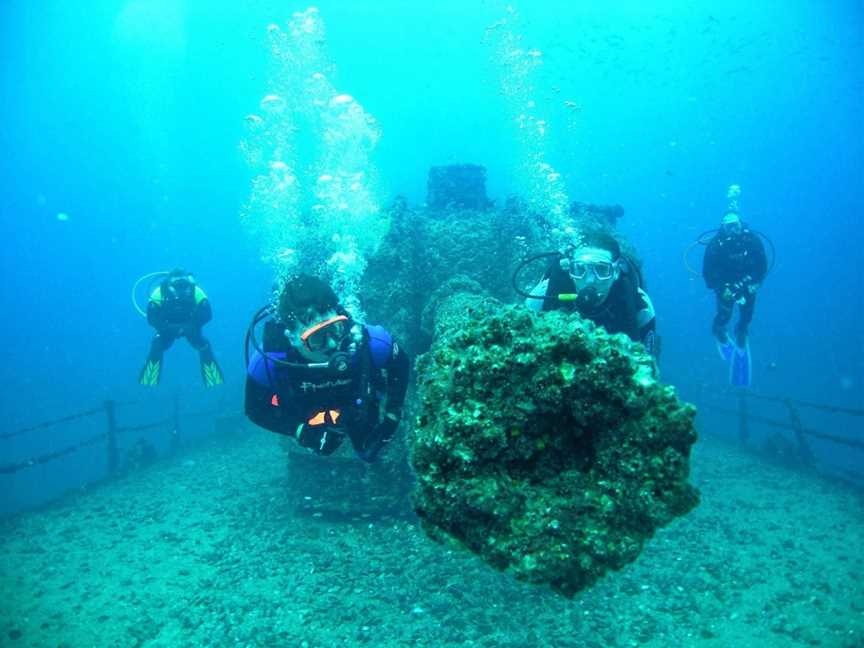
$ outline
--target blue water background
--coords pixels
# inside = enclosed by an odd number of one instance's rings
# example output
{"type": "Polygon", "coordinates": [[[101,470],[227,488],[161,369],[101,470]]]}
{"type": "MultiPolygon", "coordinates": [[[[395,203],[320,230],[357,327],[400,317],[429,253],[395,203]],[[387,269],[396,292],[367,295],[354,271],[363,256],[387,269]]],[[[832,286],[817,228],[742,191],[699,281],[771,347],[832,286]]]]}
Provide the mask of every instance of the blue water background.
{"type": "MultiPolygon", "coordinates": [[[[242,410],[242,338],[249,316],[266,298],[273,275],[239,221],[252,173],[239,155],[244,116],[257,110],[268,72],[267,23],[285,23],[303,4],[254,1],[67,2],[8,0],[0,5],[0,207],[2,213],[0,402],[3,432],[97,406],[105,399],[140,402],[120,409],[122,425],[170,416],[172,397],[179,393],[185,412],[242,410]],[[137,276],[178,265],[194,271],[213,301],[214,321],[205,328],[227,375],[225,388],[208,393],[199,385],[197,357],[184,341],[168,352],[163,384],[155,394],[136,386],[136,378],[149,344],[150,330],[132,308],[128,292],[137,276]]],[[[757,391],[860,408],[864,405],[864,336],[862,332],[862,210],[864,206],[862,122],[862,8],[859,1],[830,2],[621,3],[539,2],[518,4],[524,45],[544,51],[544,63],[534,77],[535,101],[548,120],[547,160],[565,176],[571,200],[623,204],[628,211],[620,226],[642,255],[663,341],[662,375],[687,399],[720,401],[726,380],[709,335],[714,299],[684,268],[681,254],[700,232],[716,226],[731,182],[742,185],[742,216],[776,244],[777,262],[760,295],[752,335],[757,391]]],[[[501,204],[516,186],[521,153],[510,107],[498,89],[499,66],[484,39],[485,29],[505,16],[504,3],[442,1],[423,4],[383,0],[374,3],[319,1],[339,90],[357,98],[382,126],[383,138],[376,152],[383,204],[399,193],[416,205],[424,200],[427,169],[432,164],[471,162],[487,166],[489,194],[501,204]]],[[[98,477],[104,469],[103,453],[95,449],[3,479],[2,511],[37,501],[47,492],[98,477]]],[[[0,464],[43,452],[105,430],[97,417],[0,442],[0,464]]],[[[860,438],[859,419],[805,414],[807,426],[860,438]]],[[[706,412],[701,417],[706,430],[735,436],[734,420],[706,412]]],[[[862,455],[824,447],[822,456],[855,468],[862,455]]],[[[208,428],[189,423],[189,434],[207,434],[208,428]]],[[[691,262],[701,268],[701,249],[691,262]]]]}

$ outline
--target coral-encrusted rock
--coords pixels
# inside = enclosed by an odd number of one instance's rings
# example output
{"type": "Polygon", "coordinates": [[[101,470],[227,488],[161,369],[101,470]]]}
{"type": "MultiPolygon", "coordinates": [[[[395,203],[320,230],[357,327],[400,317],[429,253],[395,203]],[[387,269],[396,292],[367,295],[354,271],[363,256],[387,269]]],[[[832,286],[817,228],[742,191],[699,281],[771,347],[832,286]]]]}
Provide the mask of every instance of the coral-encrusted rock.
{"type": "Polygon", "coordinates": [[[486,169],[482,166],[469,164],[434,166],[429,169],[427,187],[427,202],[430,208],[439,210],[456,208],[463,209],[477,209],[481,210],[489,208],[492,204],[488,199],[486,193],[486,169]]]}
{"type": "MultiPolygon", "coordinates": [[[[511,282],[512,271],[527,255],[529,250],[546,248],[546,244],[540,239],[530,213],[495,210],[442,210],[410,209],[403,203],[398,203],[389,210],[391,229],[377,253],[370,259],[360,292],[370,320],[386,322],[388,330],[410,354],[417,355],[428,350],[432,338],[421,324],[430,295],[448,281],[460,276],[477,282],[491,295],[503,300],[516,298],[511,282]]],[[[536,283],[543,268],[537,267],[537,277],[531,277],[536,283]]]]}
{"type": "Polygon", "coordinates": [[[538,314],[472,295],[455,295],[439,308],[435,323],[435,343],[418,364],[420,411],[411,445],[411,461],[419,479],[412,501],[427,533],[437,540],[464,546],[495,567],[533,583],[544,583],[568,597],[591,585],[611,569],[619,569],[636,558],[656,529],[691,510],[698,502],[698,492],[688,481],[690,448],[695,441],[694,408],[677,400],[672,388],[654,381],[651,360],[640,347],[621,335],[612,336],[579,316],[554,312],[538,314]]]}

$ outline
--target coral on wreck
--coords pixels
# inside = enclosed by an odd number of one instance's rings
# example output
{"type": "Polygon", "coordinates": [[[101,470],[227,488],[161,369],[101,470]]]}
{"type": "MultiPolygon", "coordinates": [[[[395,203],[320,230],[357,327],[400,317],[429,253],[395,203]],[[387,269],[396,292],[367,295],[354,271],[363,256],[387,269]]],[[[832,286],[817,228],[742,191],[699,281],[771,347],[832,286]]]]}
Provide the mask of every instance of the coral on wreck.
{"type": "Polygon", "coordinates": [[[575,314],[553,312],[538,314],[476,295],[456,294],[439,305],[435,319],[435,342],[418,363],[419,411],[410,444],[417,484],[412,501],[427,533],[438,540],[463,546],[490,564],[525,581],[544,584],[569,597],[634,560],[656,529],[689,512],[698,502],[698,492],[688,481],[690,448],[695,441],[694,408],[677,400],[673,388],[655,382],[650,357],[623,335],[611,335],[575,314]]]}
{"type": "Polygon", "coordinates": [[[419,208],[411,208],[400,201],[389,209],[391,228],[380,249],[369,261],[362,288],[364,306],[371,321],[386,323],[388,329],[413,356],[426,351],[432,339],[421,324],[424,310],[432,293],[449,280],[459,276],[478,282],[484,290],[499,299],[509,301],[516,297],[511,284],[512,271],[531,249],[545,249],[536,232],[532,214],[516,211],[453,209],[435,211],[419,208]]]}

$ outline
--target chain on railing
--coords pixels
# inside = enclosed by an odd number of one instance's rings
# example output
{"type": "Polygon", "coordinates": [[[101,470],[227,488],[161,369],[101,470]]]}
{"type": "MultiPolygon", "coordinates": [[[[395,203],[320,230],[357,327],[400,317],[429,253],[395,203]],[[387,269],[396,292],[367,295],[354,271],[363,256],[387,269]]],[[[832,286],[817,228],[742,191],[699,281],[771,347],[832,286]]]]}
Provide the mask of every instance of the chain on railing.
{"type": "Polygon", "coordinates": [[[37,430],[51,427],[79,419],[84,418],[98,414],[104,411],[104,408],[95,408],[82,412],[66,416],[61,418],[43,422],[35,425],[30,426],[13,431],[0,434],[0,440],[4,440],[37,430]]]}
{"type": "MultiPolygon", "coordinates": [[[[52,427],[102,413],[106,415],[107,431],[67,446],[59,450],[48,452],[20,461],[0,465],[0,474],[12,474],[24,469],[43,464],[71,454],[83,448],[105,441],[107,452],[107,471],[110,477],[116,473],[118,466],[118,458],[117,435],[127,433],[140,432],[165,426],[169,427],[171,438],[171,451],[178,450],[181,424],[180,398],[174,397],[172,416],[152,422],[135,425],[118,426],[116,419],[116,408],[118,404],[127,405],[136,404],[136,402],[120,402],[109,400],[104,402],[102,408],[95,408],[74,414],[29,426],[13,431],[0,434],[0,440],[9,439],[27,433],[52,427]]],[[[187,417],[217,416],[217,411],[191,413],[187,417]]]]}
{"type": "Polygon", "coordinates": [[[161,420],[146,424],[130,426],[124,426],[116,428],[116,433],[133,432],[138,432],[156,428],[171,423],[174,418],[166,418],[161,420]]]}
{"type": "Polygon", "coordinates": [[[747,390],[735,390],[746,394],[746,397],[769,402],[777,402],[789,406],[805,407],[831,413],[836,413],[859,417],[864,415],[864,409],[851,408],[791,399],[787,397],[766,395],[757,393],[747,390]]]}
{"type": "MultiPolygon", "coordinates": [[[[788,423],[751,414],[746,410],[737,410],[702,404],[700,408],[739,418],[739,422],[743,420],[756,422],[773,427],[792,431],[799,435],[805,435],[864,450],[864,440],[835,435],[805,428],[799,424],[801,419],[797,419],[797,423],[788,423]]],[[[742,439],[740,435],[740,426],[739,429],[739,439],[746,442],[746,437],[742,439]]]]}
{"type": "Polygon", "coordinates": [[[68,446],[63,449],[43,454],[20,462],[0,465],[0,474],[11,474],[23,469],[48,462],[71,454],[85,447],[90,446],[107,439],[107,433],[102,433],[68,446]]]}
{"type": "MultiPolygon", "coordinates": [[[[864,416],[864,410],[773,396],[755,393],[748,390],[741,389],[730,392],[737,397],[738,405],[737,410],[710,404],[702,404],[699,408],[738,418],[738,438],[742,446],[746,446],[749,439],[749,422],[760,423],[767,426],[788,430],[794,434],[795,442],[795,461],[805,466],[815,467],[817,463],[816,458],[808,442],[808,437],[818,439],[857,450],[864,450],[864,437],[857,437],[827,433],[804,427],[799,409],[805,407],[826,413],[853,416],[864,416]],[[788,412],[788,422],[752,414],[750,410],[751,399],[782,404],[788,412]]],[[[857,485],[864,483],[864,475],[855,471],[849,471],[839,466],[823,466],[829,475],[843,479],[857,485]]]]}

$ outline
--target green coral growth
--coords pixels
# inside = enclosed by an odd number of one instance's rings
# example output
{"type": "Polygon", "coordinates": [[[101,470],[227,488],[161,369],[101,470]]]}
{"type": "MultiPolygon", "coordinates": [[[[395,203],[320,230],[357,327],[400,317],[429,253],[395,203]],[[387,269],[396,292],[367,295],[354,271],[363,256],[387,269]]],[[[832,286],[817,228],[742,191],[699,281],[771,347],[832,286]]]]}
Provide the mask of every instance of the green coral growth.
{"type": "Polygon", "coordinates": [[[648,378],[652,361],[639,346],[620,335],[611,335],[576,315],[553,312],[538,315],[482,297],[460,293],[439,306],[435,320],[435,342],[418,363],[420,409],[411,443],[411,461],[418,479],[412,501],[427,534],[440,541],[462,545],[493,566],[527,582],[547,584],[569,598],[609,572],[636,560],[645,542],[659,528],[698,505],[698,492],[688,481],[690,448],[696,439],[693,407],[678,400],[673,389],[648,378]]]}

